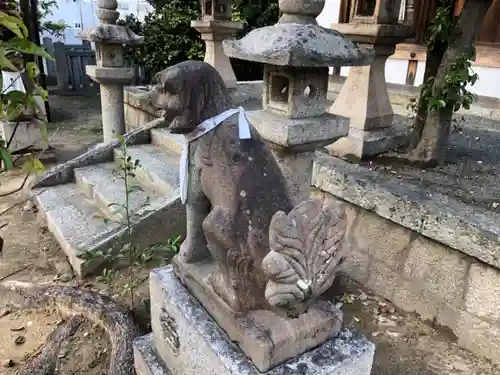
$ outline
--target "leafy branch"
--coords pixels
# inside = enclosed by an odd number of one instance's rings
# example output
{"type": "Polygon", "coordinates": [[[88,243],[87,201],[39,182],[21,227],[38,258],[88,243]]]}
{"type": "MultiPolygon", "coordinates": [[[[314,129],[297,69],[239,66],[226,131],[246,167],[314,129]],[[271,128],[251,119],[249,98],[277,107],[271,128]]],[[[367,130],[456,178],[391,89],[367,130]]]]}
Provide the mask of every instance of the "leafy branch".
{"type": "MultiPolygon", "coordinates": [[[[11,146],[18,128],[21,121],[29,121],[39,126],[48,144],[45,119],[38,115],[43,112],[36,101],[36,96],[40,96],[43,100],[47,100],[49,94],[37,84],[37,80],[39,73],[38,66],[33,62],[29,62],[24,65],[22,55],[31,55],[40,56],[46,59],[52,60],[51,56],[40,47],[28,39],[28,30],[22,20],[20,13],[17,9],[4,9],[0,14],[0,24],[2,35],[0,42],[0,67],[2,71],[18,73],[18,79],[22,79],[25,90],[12,90],[15,80],[4,88],[3,73],[0,77],[0,85],[2,89],[0,96],[0,121],[15,123],[13,130],[8,139],[0,138],[0,161],[2,165],[0,172],[4,172],[14,167],[13,154],[22,150],[11,150],[11,146]]],[[[30,157],[23,166],[27,173],[20,187],[1,196],[13,194],[23,188],[31,173],[43,170],[43,166],[38,158],[30,157]]]]}
{"type": "MultiPolygon", "coordinates": [[[[455,112],[462,108],[468,109],[477,97],[466,88],[476,83],[478,76],[472,69],[472,62],[476,59],[475,47],[473,44],[469,51],[460,55],[453,63],[450,68],[446,73],[444,79],[444,83],[441,88],[436,89],[434,83],[435,77],[431,76],[421,85],[420,98],[412,98],[407,108],[413,113],[417,112],[418,104],[418,100],[424,101],[428,111],[436,111],[448,107],[452,108],[455,112]]],[[[453,14],[453,7],[446,5],[442,1],[442,5],[438,7],[434,16],[430,23],[427,41],[428,54],[434,50],[437,44],[448,44],[454,36],[457,19],[453,14]]]]}

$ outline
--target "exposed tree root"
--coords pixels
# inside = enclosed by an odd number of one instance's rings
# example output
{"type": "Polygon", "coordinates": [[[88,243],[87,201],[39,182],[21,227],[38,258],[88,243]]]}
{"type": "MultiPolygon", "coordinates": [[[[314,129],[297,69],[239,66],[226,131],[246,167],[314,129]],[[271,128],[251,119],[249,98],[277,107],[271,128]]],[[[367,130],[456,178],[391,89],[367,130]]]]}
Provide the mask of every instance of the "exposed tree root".
{"type": "Polygon", "coordinates": [[[79,316],[75,316],[59,324],[57,328],[53,330],[39,351],[24,365],[22,369],[18,371],[16,375],[53,375],[55,371],[59,352],[63,342],[73,335],[81,323],[83,318],[79,316]]]}
{"type": "MultiPolygon", "coordinates": [[[[0,283],[0,287],[21,293],[24,302],[18,307],[31,309],[48,308],[56,308],[64,315],[72,317],[81,316],[94,322],[102,327],[108,335],[111,346],[109,368],[106,375],[130,375],[134,374],[132,342],[140,334],[129,310],[108,297],[99,293],[74,287],[47,285],[39,285],[16,281],[5,281],[0,283]]],[[[63,336],[69,337],[72,326],[77,323],[70,319],[71,325],[58,327],[49,337],[47,346],[57,344],[56,340],[63,341],[63,336]]],[[[59,350],[55,348],[42,351],[36,360],[41,362],[45,361],[54,363],[54,370],[57,355],[53,359],[52,352],[59,350]]],[[[53,375],[53,372],[19,372],[24,375],[53,375]]],[[[28,371],[31,362],[21,371],[28,371]]]]}

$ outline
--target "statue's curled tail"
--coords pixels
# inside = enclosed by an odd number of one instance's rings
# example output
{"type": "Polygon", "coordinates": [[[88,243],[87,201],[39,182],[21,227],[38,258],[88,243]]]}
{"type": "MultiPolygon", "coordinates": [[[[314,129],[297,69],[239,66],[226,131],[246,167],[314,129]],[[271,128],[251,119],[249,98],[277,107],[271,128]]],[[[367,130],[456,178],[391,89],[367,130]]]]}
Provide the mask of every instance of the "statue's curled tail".
{"type": "Polygon", "coordinates": [[[321,199],[317,198],[312,198],[299,204],[290,213],[277,212],[272,218],[269,230],[270,251],[263,260],[262,267],[269,278],[265,293],[266,298],[271,306],[290,310],[305,309],[319,296],[328,290],[332,285],[335,275],[345,256],[343,242],[346,230],[346,220],[343,205],[323,207],[321,199]]]}

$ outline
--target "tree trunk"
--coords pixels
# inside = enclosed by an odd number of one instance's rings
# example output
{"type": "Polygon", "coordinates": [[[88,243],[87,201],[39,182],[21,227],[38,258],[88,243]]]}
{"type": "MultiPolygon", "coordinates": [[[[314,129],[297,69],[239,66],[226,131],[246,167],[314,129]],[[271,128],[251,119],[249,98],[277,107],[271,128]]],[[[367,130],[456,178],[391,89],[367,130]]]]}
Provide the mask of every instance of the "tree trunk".
{"type": "MultiPolygon", "coordinates": [[[[414,149],[420,141],[424,127],[426,118],[427,116],[428,100],[423,94],[425,87],[422,87],[418,101],[413,127],[414,129],[413,138],[410,144],[410,150],[414,149]]],[[[436,77],[439,68],[448,44],[446,43],[436,42],[436,43],[433,49],[427,52],[426,62],[423,80],[424,84],[432,77],[436,77]]]]}
{"type": "MultiPolygon", "coordinates": [[[[455,35],[445,52],[434,81],[433,92],[441,92],[444,85],[445,78],[453,63],[464,53],[468,52],[474,42],[475,37],[478,33],[481,27],[485,16],[493,0],[467,0],[462,11],[456,28],[455,35]]],[[[434,110],[428,111],[423,129],[421,138],[415,150],[411,151],[408,159],[430,166],[443,163],[446,152],[446,148],[450,130],[453,113],[453,105],[449,105],[439,110],[434,110]]]]}

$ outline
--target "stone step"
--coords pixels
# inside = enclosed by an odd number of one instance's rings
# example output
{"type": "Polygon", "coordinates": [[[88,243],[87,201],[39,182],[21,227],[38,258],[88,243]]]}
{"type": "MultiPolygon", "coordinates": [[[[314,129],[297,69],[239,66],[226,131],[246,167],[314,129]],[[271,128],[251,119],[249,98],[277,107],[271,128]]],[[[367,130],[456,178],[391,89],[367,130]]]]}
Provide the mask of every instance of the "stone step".
{"type": "Polygon", "coordinates": [[[168,130],[164,128],[156,128],[151,130],[151,136],[152,144],[161,147],[161,148],[174,154],[180,154],[184,143],[184,136],[177,134],[173,134],[168,130]]]}
{"type": "MultiPolygon", "coordinates": [[[[117,167],[114,163],[103,163],[80,168],[74,169],[75,179],[77,184],[87,196],[91,198],[99,209],[103,212],[105,217],[111,220],[122,222],[126,218],[125,208],[116,204],[125,205],[126,197],[124,182],[116,175],[117,167]]],[[[129,214],[135,214],[150,198],[146,192],[138,189],[135,189],[129,193],[128,202],[129,214]]],[[[138,185],[137,181],[131,180],[129,186],[138,185]]]]}
{"type": "MultiPolygon", "coordinates": [[[[131,157],[140,161],[140,166],[136,171],[137,180],[146,188],[153,193],[157,195],[172,195],[178,193],[179,189],[179,173],[178,169],[179,161],[179,156],[168,151],[165,151],[154,145],[140,145],[142,146],[129,147],[128,152],[131,157]]],[[[115,159],[118,163],[119,157],[119,150],[115,148],[115,159]]]]}
{"type": "Polygon", "coordinates": [[[152,334],[150,334],[140,337],[135,340],[133,345],[134,353],[134,364],[137,375],[170,375],[170,373],[159,357],[155,349],[152,334]]]}
{"type": "MultiPolygon", "coordinates": [[[[77,275],[84,276],[96,273],[102,266],[105,260],[102,256],[91,259],[83,259],[84,253],[92,251],[114,252],[122,248],[124,244],[131,241],[125,226],[111,222],[105,223],[99,216],[103,213],[95,204],[95,200],[86,195],[77,184],[71,183],[33,190],[34,200],[49,230],[61,246],[77,275]]],[[[148,206],[137,210],[133,219],[132,240],[135,245],[145,248],[153,244],[165,243],[169,240],[185,233],[185,209],[181,203],[179,193],[174,195],[157,197],[151,200],[148,206]]]]}
{"type": "Polygon", "coordinates": [[[91,199],[82,192],[75,183],[33,190],[34,200],[49,230],[54,236],[67,256],[70,263],[76,272],[81,276],[85,269],[92,268],[95,262],[82,260],[79,256],[84,252],[104,247],[112,239],[122,231],[119,225],[112,223],[105,223],[99,216],[103,214],[93,203],[91,199]]]}

